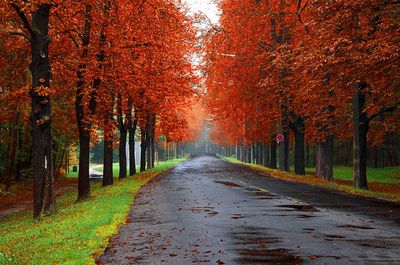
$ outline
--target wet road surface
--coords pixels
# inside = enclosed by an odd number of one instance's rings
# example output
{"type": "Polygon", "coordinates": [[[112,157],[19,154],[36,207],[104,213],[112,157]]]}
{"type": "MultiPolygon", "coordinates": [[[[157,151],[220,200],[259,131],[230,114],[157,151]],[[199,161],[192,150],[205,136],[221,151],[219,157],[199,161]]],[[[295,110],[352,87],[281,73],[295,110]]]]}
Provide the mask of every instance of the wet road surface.
{"type": "Polygon", "coordinates": [[[271,178],[262,173],[241,165],[234,165],[211,156],[196,156],[186,161],[167,173],[160,176],[142,189],[136,199],[126,225],[122,226],[118,235],[111,239],[110,245],[97,262],[104,264],[330,264],[400,264],[400,205],[359,198],[332,191],[297,183],[288,182],[271,178]]]}

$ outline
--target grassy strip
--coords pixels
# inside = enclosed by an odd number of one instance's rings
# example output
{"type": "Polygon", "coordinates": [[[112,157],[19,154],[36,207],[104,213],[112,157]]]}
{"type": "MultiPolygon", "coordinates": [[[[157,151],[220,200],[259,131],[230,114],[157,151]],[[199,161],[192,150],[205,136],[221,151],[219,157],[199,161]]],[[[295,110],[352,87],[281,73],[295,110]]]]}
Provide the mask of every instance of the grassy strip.
{"type": "MultiPolygon", "coordinates": [[[[390,167],[386,168],[367,168],[367,173],[368,182],[371,182],[385,184],[400,184],[400,167],[390,167]]],[[[353,181],[352,170],[354,170],[350,167],[338,166],[334,166],[334,175],[335,179],[338,179],[348,181],[353,181]]],[[[315,168],[306,168],[306,174],[315,175],[315,168]]],[[[295,170],[292,167],[291,170],[295,170]]]]}
{"type": "MultiPolygon", "coordinates": [[[[118,176],[119,174],[119,163],[113,163],[113,174],[114,176],[118,176]]],[[[100,165],[93,167],[94,170],[99,172],[103,172],[103,165],[100,165]]],[[[136,171],[139,172],[140,168],[139,166],[136,166],[136,171]]],[[[129,168],[127,168],[127,173],[129,173],[129,168]]],[[[157,167],[158,163],[154,166],[157,167]]]]}
{"type": "MultiPolygon", "coordinates": [[[[400,167],[391,167],[389,168],[368,168],[367,170],[368,176],[368,181],[371,182],[389,184],[400,184],[400,167]]],[[[334,174],[335,178],[352,181],[353,179],[352,173],[352,168],[348,167],[335,167],[334,170],[334,174]]]]}
{"type": "Polygon", "coordinates": [[[185,160],[187,158],[182,158],[156,165],[154,170],[140,174],[135,177],[122,180],[115,180],[115,185],[102,188],[100,183],[92,184],[91,198],[80,203],[75,202],[77,195],[76,191],[70,191],[57,199],[57,214],[45,217],[38,221],[32,219],[32,213],[27,211],[9,216],[0,222],[0,264],[95,264],[94,257],[102,253],[107,245],[109,237],[117,233],[118,227],[124,223],[129,212],[130,207],[138,190],[150,180],[160,173],[185,160]]]}
{"type": "MultiPolygon", "coordinates": [[[[303,176],[295,175],[295,174],[274,169],[267,168],[263,166],[246,163],[240,161],[235,158],[231,157],[226,157],[218,156],[222,159],[228,162],[232,163],[241,164],[266,172],[273,177],[286,180],[298,182],[321,187],[326,188],[333,189],[355,195],[393,201],[400,202],[400,194],[394,194],[378,192],[368,190],[356,189],[352,186],[345,185],[338,183],[332,182],[328,182],[310,173],[310,171],[307,171],[307,175],[303,176]]],[[[348,176],[349,173],[351,177],[351,169],[343,170],[343,167],[338,167],[340,168],[334,170],[335,177],[339,179],[348,180],[352,180],[348,176]],[[339,172],[338,176],[335,172],[339,172]]],[[[393,185],[398,183],[392,181],[392,176],[380,173],[381,183],[385,183],[388,185],[393,185]],[[385,175],[384,179],[382,182],[382,176],[385,175]]],[[[375,175],[372,179],[377,179],[379,175],[378,170],[380,169],[376,169],[375,175]]],[[[397,174],[396,167],[393,171],[397,174]]],[[[371,180],[370,176],[368,181],[372,181],[371,180]]],[[[390,173],[390,170],[385,171],[390,173]]]]}

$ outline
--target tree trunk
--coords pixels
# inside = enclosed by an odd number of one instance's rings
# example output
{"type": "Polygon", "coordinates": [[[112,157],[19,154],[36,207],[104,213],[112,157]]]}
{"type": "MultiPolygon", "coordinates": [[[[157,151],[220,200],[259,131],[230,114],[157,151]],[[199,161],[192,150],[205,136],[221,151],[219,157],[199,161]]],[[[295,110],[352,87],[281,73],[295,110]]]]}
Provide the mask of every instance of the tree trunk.
{"type": "MultiPolygon", "coordinates": [[[[155,115],[152,114],[147,117],[146,126],[146,134],[147,154],[147,168],[151,170],[154,166],[154,158],[155,152],[154,147],[155,149],[154,142],[154,133],[155,119],[155,115]]],[[[176,156],[176,152],[174,152],[174,156],[176,156]]]]}
{"type": "Polygon", "coordinates": [[[112,137],[107,137],[104,141],[104,151],[103,172],[103,176],[102,185],[105,186],[112,185],[113,183],[113,142],[112,137]]]}
{"type": "Polygon", "coordinates": [[[244,162],[249,163],[253,162],[252,161],[251,159],[252,157],[252,147],[250,146],[246,146],[246,161],[244,162]]]}
{"type": "Polygon", "coordinates": [[[146,131],[142,131],[141,134],[141,151],[140,168],[140,172],[144,172],[146,169],[146,151],[147,147],[146,136],[146,131]]]}
{"type": "MultiPolygon", "coordinates": [[[[86,69],[86,64],[81,63],[77,72],[77,79],[78,77],[76,96],[75,105],[79,135],[79,162],[78,185],[78,200],[87,199],[90,195],[89,168],[90,137],[90,125],[85,123],[84,102],[84,76],[86,69]]],[[[82,40],[82,44],[83,50],[81,57],[83,61],[87,58],[88,54],[88,47],[90,42],[91,20],[91,13],[92,9],[91,5],[87,4],[85,6],[85,22],[83,30],[82,40]]],[[[90,107],[94,107],[92,103],[90,107]]]]}
{"type": "Polygon", "coordinates": [[[239,150],[237,143],[235,146],[235,158],[239,160],[239,152],[238,154],[239,150]]]}
{"type": "Polygon", "coordinates": [[[292,127],[294,133],[295,139],[295,143],[294,150],[295,148],[294,162],[295,174],[300,175],[305,175],[305,152],[304,125],[305,127],[304,122],[302,118],[300,117],[296,117],[292,127]]]}
{"type": "Polygon", "coordinates": [[[263,163],[263,157],[264,153],[263,148],[264,150],[263,145],[261,142],[258,142],[257,145],[258,146],[257,151],[257,163],[258,165],[262,165],[263,163]]]}
{"type": "Polygon", "coordinates": [[[328,136],[324,141],[317,143],[316,165],[316,175],[328,181],[332,181],[333,179],[333,161],[334,137],[332,136],[328,136]]]}
{"type": "MultiPolygon", "coordinates": [[[[149,141],[150,151],[150,167],[153,168],[154,168],[155,162],[155,120],[156,118],[154,114],[151,117],[150,137],[149,141]]],[[[178,150],[178,146],[176,146],[176,157],[180,156],[179,155],[178,150]]]]}
{"type": "Polygon", "coordinates": [[[272,169],[277,169],[277,144],[275,140],[272,140],[271,143],[271,151],[270,162],[269,167],[272,169]]]}
{"type": "Polygon", "coordinates": [[[129,162],[130,176],[134,176],[136,173],[135,151],[135,136],[137,124],[137,121],[135,120],[132,127],[131,125],[129,128],[129,158],[130,158],[129,162]]]}
{"type": "Polygon", "coordinates": [[[135,136],[137,124],[136,114],[133,118],[132,112],[133,110],[133,103],[131,98],[129,96],[128,101],[128,108],[126,114],[127,123],[127,127],[129,135],[129,140],[128,138],[129,144],[129,175],[133,177],[136,173],[135,151],[135,136]]]}
{"type": "Polygon", "coordinates": [[[263,143],[264,147],[263,148],[263,166],[268,167],[269,167],[270,163],[270,154],[269,145],[265,143],[263,143]]]}
{"type": "Polygon", "coordinates": [[[126,154],[127,138],[127,132],[126,128],[122,127],[124,128],[120,128],[120,133],[119,152],[119,170],[120,168],[119,175],[119,179],[121,179],[126,178],[127,174],[127,158],[126,154]]]}
{"type": "Polygon", "coordinates": [[[368,190],[366,171],[366,165],[367,141],[368,123],[368,119],[365,108],[365,102],[366,98],[365,93],[366,83],[359,82],[355,85],[357,90],[354,96],[353,101],[353,179],[355,188],[363,189],[368,190]]]}
{"type": "Polygon", "coordinates": [[[289,143],[290,145],[289,138],[289,133],[288,126],[284,124],[287,122],[282,122],[282,133],[284,137],[284,139],[283,141],[279,143],[279,168],[280,170],[290,172],[289,155],[289,143]]]}
{"type": "Polygon", "coordinates": [[[114,92],[111,88],[107,96],[112,100],[108,108],[104,114],[104,149],[103,172],[103,178],[102,183],[103,187],[113,184],[113,136],[114,138],[113,132],[113,128],[112,123],[113,119],[114,103],[114,92]]]}
{"type": "Polygon", "coordinates": [[[154,164],[154,130],[153,119],[153,115],[149,115],[151,116],[148,116],[146,124],[146,134],[147,154],[147,167],[148,169],[152,169],[154,164]]]}
{"type": "Polygon", "coordinates": [[[50,86],[50,80],[51,68],[48,57],[49,39],[48,33],[49,27],[49,17],[51,6],[50,4],[42,4],[32,15],[32,25],[33,31],[31,40],[32,62],[30,66],[32,77],[32,88],[31,92],[32,104],[32,114],[31,118],[32,130],[32,144],[34,175],[33,187],[34,195],[34,217],[39,218],[42,212],[48,214],[52,213],[55,209],[54,176],[53,168],[52,147],[51,124],[51,114],[50,95],[39,95],[40,89],[50,86]]]}

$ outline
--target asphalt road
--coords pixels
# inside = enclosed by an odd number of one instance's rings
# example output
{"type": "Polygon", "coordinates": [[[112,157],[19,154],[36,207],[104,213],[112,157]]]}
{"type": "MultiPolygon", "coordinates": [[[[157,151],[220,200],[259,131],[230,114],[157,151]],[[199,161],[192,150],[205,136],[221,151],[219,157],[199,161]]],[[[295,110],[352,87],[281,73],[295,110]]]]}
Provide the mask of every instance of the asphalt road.
{"type": "Polygon", "coordinates": [[[118,235],[111,239],[110,245],[105,252],[97,261],[102,264],[348,264],[400,264],[400,205],[360,198],[315,187],[275,179],[241,165],[234,165],[211,156],[197,156],[190,159],[145,186],[137,196],[126,225],[122,226],[118,235]]]}

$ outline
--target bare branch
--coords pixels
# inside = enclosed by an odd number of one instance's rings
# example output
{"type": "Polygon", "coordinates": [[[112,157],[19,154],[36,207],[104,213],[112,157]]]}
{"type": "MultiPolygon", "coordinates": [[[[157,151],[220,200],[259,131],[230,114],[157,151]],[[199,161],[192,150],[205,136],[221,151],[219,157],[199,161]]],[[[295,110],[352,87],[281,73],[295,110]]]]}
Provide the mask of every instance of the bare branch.
{"type": "Polygon", "coordinates": [[[384,113],[393,112],[397,109],[398,106],[400,106],[400,102],[399,102],[394,105],[393,106],[381,109],[380,111],[370,116],[367,121],[368,123],[374,119],[384,114],[384,113]]]}
{"type": "Polygon", "coordinates": [[[9,32],[7,33],[15,36],[20,36],[24,38],[29,41],[30,41],[30,37],[22,32],[9,32]]]}
{"type": "MultiPolygon", "coordinates": [[[[66,30],[71,39],[77,48],[78,47],[80,46],[76,39],[75,38],[72,34],[71,31],[73,30],[66,30]]],[[[58,19],[65,28],[66,26],[64,22],[61,18],[58,12],[55,12],[55,14],[58,19]]],[[[83,37],[81,36],[80,36],[81,38],[83,37]]],[[[78,34],[80,35],[79,32],[78,34]]]]}
{"type": "Polygon", "coordinates": [[[31,36],[35,35],[34,34],[34,29],[33,31],[32,27],[24,13],[18,5],[14,3],[11,3],[12,6],[15,10],[22,21],[24,26],[28,31],[31,36]]]}

